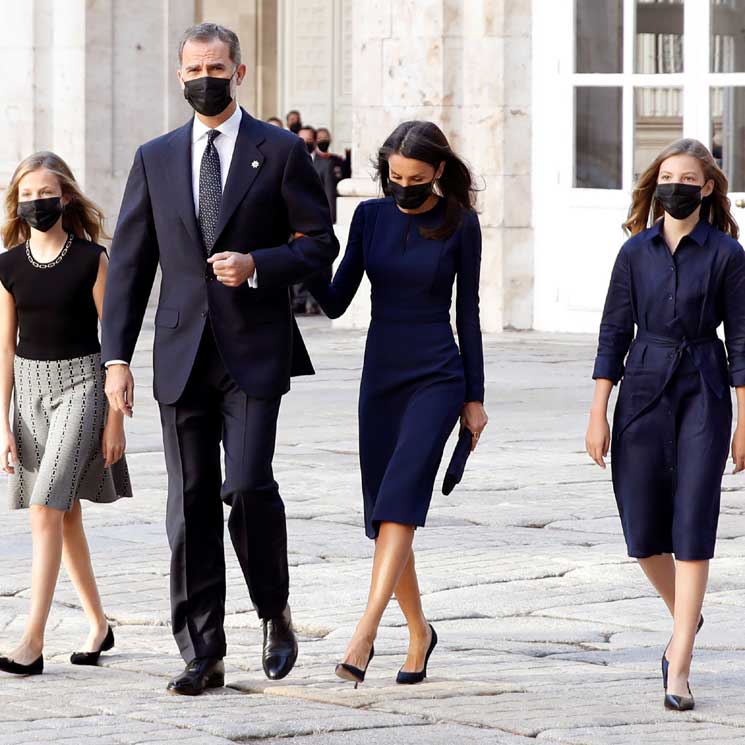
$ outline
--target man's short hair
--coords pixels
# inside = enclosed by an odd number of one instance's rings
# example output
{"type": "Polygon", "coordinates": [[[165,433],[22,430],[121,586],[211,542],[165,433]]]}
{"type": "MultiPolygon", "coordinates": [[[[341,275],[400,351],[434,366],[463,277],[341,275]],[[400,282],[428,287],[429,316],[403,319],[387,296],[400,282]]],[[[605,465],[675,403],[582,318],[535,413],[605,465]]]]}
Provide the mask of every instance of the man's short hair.
{"type": "Polygon", "coordinates": [[[200,41],[205,42],[218,39],[228,45],[230,59],[237,66],[241,64],[241,56],[240,43],[237,35],[231,30],[221,25],[214,23],[206,22],[191,26],[185,31],[181,39],[178,50],[178,57],[179,65],[182,65],[183,50],[185,45],[188,41],[200,41]]]}
{"type": "Polygon", "coordinates": [[[313,134],[314,139],[316,138],[317,134],[316,130],[313,126],[309,125],[302,125],[298,131],[308,130],[312,132],[313,134]]]}

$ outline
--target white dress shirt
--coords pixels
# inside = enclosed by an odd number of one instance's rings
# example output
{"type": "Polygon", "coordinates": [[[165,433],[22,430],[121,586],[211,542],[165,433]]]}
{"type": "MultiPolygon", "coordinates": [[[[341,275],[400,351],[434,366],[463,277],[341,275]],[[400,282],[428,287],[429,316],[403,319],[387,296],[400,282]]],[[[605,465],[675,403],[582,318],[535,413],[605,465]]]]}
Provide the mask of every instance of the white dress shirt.
{"type": "MultiPolygon", "coordinates": [[[[221,169],[221,185],[224,192],[242,118],[242,109],[237,105],[234,113],[224,122],[215,128],[221,133],[213,142],[219,156],[221,169]]],[[[207,135],[210,130],[195,113],[192,130],[192,187],[195,213],[198,218],[199,210],[199,183],[202,158],[207,145],[208,139],[207,135]]],[[[257,272],[252,275],[248,280],[249,287],[258,288],[257,272]]],[[[105,367],[115,364],[128,364],[123,360],[110,360],[105,362],[105,367]]]]}

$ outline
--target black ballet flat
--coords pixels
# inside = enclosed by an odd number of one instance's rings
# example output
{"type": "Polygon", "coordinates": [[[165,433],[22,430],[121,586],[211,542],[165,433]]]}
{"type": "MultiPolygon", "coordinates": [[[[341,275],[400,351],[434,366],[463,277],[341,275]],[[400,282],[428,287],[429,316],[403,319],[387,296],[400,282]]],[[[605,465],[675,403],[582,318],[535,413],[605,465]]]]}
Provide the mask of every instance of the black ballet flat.
{"type": "Polygon", "coordinates": [[[0,657],[0,671],[20,676],[29,676],[38,675],[43,673],[44,665],[43,655],[40,655],[37,659],[27,665],[20,664],[9,658],[5,657],[0,657]]]}
{"type": "Polygon", "coordinates": [[[399,671],[396,678],[396,683],[401,684],[416,684],[421,682],[427,678],[427,665],[430,657],[438,641],[438,638],[434,627],[430,624],[432,634],[431,641],[426,656],[423,670],[416,672],[405,672],[402,670],[399,671]]]}
{"type": "Polygon", "coordinates": [[[371,647],[368,660],[364,670],[362,670],[348,663],[340,663],[336,665],[335,673],[339,678],[355,683],[354,688],[357,689],[358,685],[364,682],[367,670],[374,656],[374,643],[371,647]]]}
{"type": "Polygon", "coordinates": [[[688,685],[688,696],[680,696],[666,693],[664,700],[664,707],[669,710],[676,711],[689,711],[695,709],[695,700],[688,685]]]}
{"type": "MultiPolygon", "coordinates": [[[[661,663],[663,682],[663,687],[666,692],[667,687],[668,669],[669,663],[666,657],[666,653],[672,638],[671,638],[666,647],[663,653],[661,663]]],[[[696,635],[699,632],[704,624],[704,618],[701,614],[698,626],[697,624],[696,635]]]]}
{"type": "Polygon", "coordinates": [[[111,650],[115,644],[114,632],[109,625],[107,634],[98,651],[90,652],[76,652],[71,655],[70,660],[71,664],[75,665],[92,666],[97,665],[102,652],[111,650]]]}

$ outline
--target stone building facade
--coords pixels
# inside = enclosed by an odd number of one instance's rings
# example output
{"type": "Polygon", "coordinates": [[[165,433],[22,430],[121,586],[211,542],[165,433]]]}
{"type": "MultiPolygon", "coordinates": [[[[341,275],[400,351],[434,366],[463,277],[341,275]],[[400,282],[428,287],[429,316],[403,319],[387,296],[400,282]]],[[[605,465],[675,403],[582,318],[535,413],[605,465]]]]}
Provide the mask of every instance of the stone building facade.
{"type": "MultiPolygon", "coordinates": [[[[6,184],[18,160],[37,149],[53,149],[68,161],[87,192],[104,207],[112,229],[134,151],[140,143],[181,124],[190,114],[175,77],[177,42],[184,28],[197,21],[210,20],[225,24],[238,32],[249,74],[240,91],[240,104],[262,119],[297,107],[306,122],[332,128],[335,150],[352,149],[353,178],[341,184],[338,231],[342,244],[353,209],[360,200],[378,194],[368,163],[383,139],[401,120],[423,117],[437,122],[472,166],[481,189],[479,200],[484,241],[482,283],[483,326],[489,331],[533,326],[533,240],[531,222],[531,0],[315,0],[28,0],[0,3],[1,46],[7,72],[0,79],[0,189],[6,184]]],[[[365,291],[341,323],[359,325],[366,323],[365,291]]]]}

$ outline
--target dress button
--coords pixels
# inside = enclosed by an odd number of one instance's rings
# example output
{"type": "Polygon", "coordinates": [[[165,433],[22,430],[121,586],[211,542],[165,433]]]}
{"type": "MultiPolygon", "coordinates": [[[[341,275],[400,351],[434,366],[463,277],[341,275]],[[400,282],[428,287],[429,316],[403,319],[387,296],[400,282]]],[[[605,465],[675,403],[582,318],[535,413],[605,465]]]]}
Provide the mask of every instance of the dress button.
{"type": "Polygon", "coordinates": [[[668,295],[668,300],[671,301],[673,300],[673,295],[671,294],[668,295]]]}
{"type": "Polygon", "coordinates": [[[201,313],[202,318],[207,317],[208,313],[207,311],[203,310],[201,313]]]}

